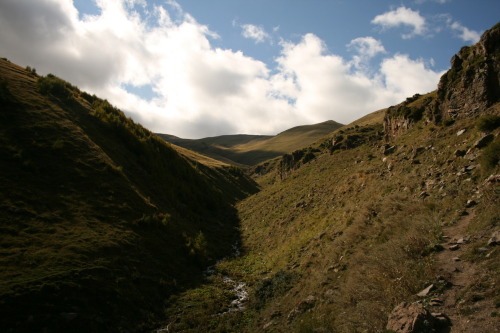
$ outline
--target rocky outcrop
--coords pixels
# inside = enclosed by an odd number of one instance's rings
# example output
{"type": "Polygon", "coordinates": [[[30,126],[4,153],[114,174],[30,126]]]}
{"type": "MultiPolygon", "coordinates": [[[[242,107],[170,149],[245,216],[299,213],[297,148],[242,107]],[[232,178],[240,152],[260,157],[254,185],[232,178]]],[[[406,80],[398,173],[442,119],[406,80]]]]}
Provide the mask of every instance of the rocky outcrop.
{"type": "Polygon", "coordinates": [[[298,168],[302,165],[307,163],[315,158],[315,155],[313,150],[309,148],[306,149],[298,150],[291,153],[292,154],[287,154],[283,155],[280,161],[278,168],[278,172],[280,179],[284,179],[291,171],[298,168]]]}
{"type": "Polygon", "coordinates": [[[422,118],[435,123],[444,121],[477,116],[494,104],[500,101],[500,23],[483,34],[479,42],[472,46],[465,46],[455,55],[450,60],[451,69],[442,76],[438,85],[437,93],[429,94],[426,100],[417,101],[421,96],[416,95],[400,104],[389,108],[384,119],[384,127],[386,140],[399,136],[407,131],[422,118]]]}
{"type": "Polygon", "coordinates": [[[451,68],[447,73],[442,76],[438,86],[438,96],[435,111],[433,115],[435,120],[452,119],[474,116],[479,114],[493,104],[500,100],[500,24],[497,25],[484,33],[478,43],[470,47],[463,47],[458,54],[454,55],[451,60],[451,68]]]}
{"type": "Polygon", "coordinates": [[[399,333],[430,333],[445,327],[450,326],[450,322],[448,317],[441,313],[431,313],[421,304],[416,302],[414,303],[409,303],[403,302],[393,309],[389,317],[386,329],[399,333]]]}
{"type": "Polygon", "coordinates": [[[414,96],[407,98],[404,102],[397,105],[389,107],[387,111],[386,116],[384,119],[384,131],[386,136],[386,140],[388,140],[392,137],[396,137],[407,132],[415,123],[422,119],[425,114],[430,113],[435,106],[435,98],[432,94],[428,96],[423,96],[419,94],[415,94],[414,96]]]}

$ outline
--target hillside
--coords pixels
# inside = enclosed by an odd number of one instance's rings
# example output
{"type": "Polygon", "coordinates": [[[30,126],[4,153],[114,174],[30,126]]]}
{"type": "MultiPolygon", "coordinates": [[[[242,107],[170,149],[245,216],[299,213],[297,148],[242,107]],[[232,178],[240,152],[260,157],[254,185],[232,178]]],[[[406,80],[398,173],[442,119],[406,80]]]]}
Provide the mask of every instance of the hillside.
{"type": "Polygon", "coordinates": [[[230,164],[242,166],[252,166],[264,161],[305,147],[342,126],[342,125],[333,121],[326,121],[318,124],[298,126],[282,132],[274,136],[244,135],[229,135],[193,140],[178,138],[174,136],[163,134],[158,134],[167,141],[174,144],[200,153],[230,164]]]}
{"type": "Polygon", "coordinates": [[[179,295],[174,306],[164,309],[169,319],[165,326],[169,332],[465,332],[498,332],[498,314],[500,287],[499,245],[500,141],[500,61],[500,25],[485,33],[477,45],[463,48],[452,60],[452,68],[442,78],[437,91],[424,95],[416,95],[386,110],[382,110],[341,128],[310,146],[263,163],[254,168],[254,177],[263,188],[260,192],[237,204],[242,242],[241,255],[219,262],[204,284],[179,295]]]}
{"type": "Polygon", "coordinates": [[[113,332],[138,331],[154,327],[156,321],[163,317],[162,308],[168,297],[200,282],[203,268],[232,252],[232,246],[240,238],[235,228],[239,225],[233,203],[256,191],[256,185],[237,168],[205,159],[191,159],[178,153],[166,142],[126,117],[106,101],[90,95],[51,74],[42,78],[29,68],[22,68],[2,58],[0,62],[0,198],[0,266],[0,332],[58,331],[63,332],[113,332]]]}

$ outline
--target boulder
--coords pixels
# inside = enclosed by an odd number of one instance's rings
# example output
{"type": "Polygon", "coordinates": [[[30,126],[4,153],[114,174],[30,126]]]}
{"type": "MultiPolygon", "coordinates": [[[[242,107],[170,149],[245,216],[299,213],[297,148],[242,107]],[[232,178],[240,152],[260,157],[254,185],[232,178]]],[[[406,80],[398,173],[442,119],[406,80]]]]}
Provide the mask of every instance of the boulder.
{"type": "Polygon", "coordinates": [[[431,314],[435,320],[434,325],[437,328],[445,328],[451,326],[451,321],[449,318],[449,317],[442,313],[433,313],[431,314]]]}
{"type": "Polygon", "coordinates": [[[382,149],[382,153],[385,155],[389,155],[393,153],[394,153],[397,148],[395,145],[391,146],[387,144],[385,145],[384,145],[382,149]]]}
{"type": "Polygon", "coordinates": [[[500,233],[499,231],[495,231],[492,235],[490,239],[488,241],[488,245],[490,246],[494,246],[499,244],[500,242],[500,233]]]}
{"type": "Polygon", "coordinates": [[[478,204],[477,203],[475,200],[468,200],[466,203],[466,208],[470,208],[478,204]]]}
{"type": "Polygon", "coordinates": [[[425,297],[429,295],[430,292],[434,289],[434,285],[432,284],[430,285],[418,293],[417,296],[421,297],[425,297]]]}
{"type": "Polygon", "coordinates": [[[416,302],[412,303],[403,302],[394,308],[389,317],[386,329],[399,333],[422,333],[433,332],[435,328],[440,325],[437,319],[421,304],[416,302]]]}

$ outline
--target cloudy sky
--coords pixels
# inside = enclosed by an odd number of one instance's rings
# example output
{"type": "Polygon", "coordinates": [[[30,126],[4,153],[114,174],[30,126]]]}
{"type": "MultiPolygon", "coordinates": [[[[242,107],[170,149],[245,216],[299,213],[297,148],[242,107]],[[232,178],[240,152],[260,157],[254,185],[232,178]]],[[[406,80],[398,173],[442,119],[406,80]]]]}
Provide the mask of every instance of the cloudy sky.
{"type": "Polygon", "coordinates": [[[331,119],[345,124],[368,113],[400,102],[409,96],[434,90],[441,75],[449,66],[449,59],[463,46],[477,42],[482,32],[497,23],[500,4],[497,0],[158,0],[0,0],[0,56],[24,66],[35,67],[40,74],[53,73],[89,92],[107,99],[135,120],[153,131],[191,138],[240,133],[259,134],[275,134],[293,126],[320,122],[331,119]]]}

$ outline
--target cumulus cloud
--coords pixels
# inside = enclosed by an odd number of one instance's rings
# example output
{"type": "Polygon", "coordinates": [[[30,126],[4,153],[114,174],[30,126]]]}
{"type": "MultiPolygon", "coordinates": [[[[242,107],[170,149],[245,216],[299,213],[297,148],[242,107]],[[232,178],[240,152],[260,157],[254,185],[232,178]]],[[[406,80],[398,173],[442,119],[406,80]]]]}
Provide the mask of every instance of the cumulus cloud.
{"type": "Polygon", "coordinates": [[[450,26],[453,30],[459,33],[459,38],[460,38],[465,42],[477,43],[480,39],[481,35],[481,33],[473,30],[471,30],[461,24],[461,23],[457,22],[453,22],[450,26]]]}
{"type": "Polygon", "coordinates": [[[380,25],[384,29],[392,28],[402,26],[409,26],[413,29],[411,33],[407,34],[402,34],[402,38],[406,39],[410,38],[416,35],[423,35],[426,31],[426,22],[425,18],[421,16],[419,12],[402,6],[394,10],[376,16],[370,23],[380,25]]]}
{"type": "Polygon", "coordinates": [[[353,40],[347,45],[348,49],[356,51],[357,55],[353,56],[353,60],[352,61],[355,66],[358,67],[366,66],[369,60],[374,57],[378,54],[383,53],[387,53],[382,43],[378,40],[372,37],[360,37],[353,40]]]}
{"type": "MultiPolygon", "coordinates": [[[[410,95],[435,89],[440,74],[428,68],[422,59],[413,60],[404,55],[388,56],[374,74],[355,65],[354,61],[329,52],[321,39],[312,34],[307,34],[298,42],[282,42],[280,55],[274,68],[241,52],[214,47],[212,42],[218,35],[183,11],[176,1],[169,0],[165,6],[151,6],[140,0],[96,0],[100,14],[81,16],[70,0],[2,0],[0,4],[0,40],[3,56],[23,65],[35,66],[38,72],[44,74],[51,72],[90,92],[107,99],[143,125],[154,131],[190,138],[236,133],[272,134],[297,125],[324,121],[330,119],[347,123],[367,113],[399,102],[410,95]],[[153,91],[148,97],[142,97],[134,92],[144,87],[153,91]]],[[[385,52],[382,44],[370,36],[352,40],[350,46],[359,56],[370,57],[385,52]]]]}
{"type": "Polygon", "coordinates": [[[252,39],[257,43],[261,43],[269,39],[270,39],[270,35],[265,31],[263,27],[250,24],[245,24],[241,26],[242,30],[242,33],[243,37],[247,38],[252,39]]]}
{"type": "MultiPolygon", "coordinates": [[[[364,71],[357,70],[351,62],[337,55],[328,53],[325,45],[318,37],[312,34],[306,34],[298,44],[284,43],[282,55],[278,60],[280,72],[281,91],[286,91],[289,98],[294,100],[296,108],[308,116],[310,121],[331,118],[346,123],[365,114],[370,110],[376,110],[398,102],[408,96],[417,92],[424,93],[435,89],[439,78],[442,73],[437,73],[428,68],[423,60],[411,60],[407,55],[398,55],[385,59],[376,75],[371,75],[364,71]]],[[[362,45],[361,50],[367,54],[372,55],[382,52],[383,46],[369,38],[360,39],[352,45],[362,45]],[[366,43],[374,48],[366,47],[366,43]]]]}
{"type": "Polygon", "coordinates": [[[410,59],[408,55],[400,54],[396,54],[396,55],[383,61],[381,65],[381,73],[385,79],[385,85],[387,90],[395,94],[403,96],[409,96],[417,92],[424,93],[435,89],[436,83],[444,72],[436,72],[426,66],[424,61],[422,59],[414,60],[410,59]],[[433,86],[435,88],[428,89],[433,86]]]}

